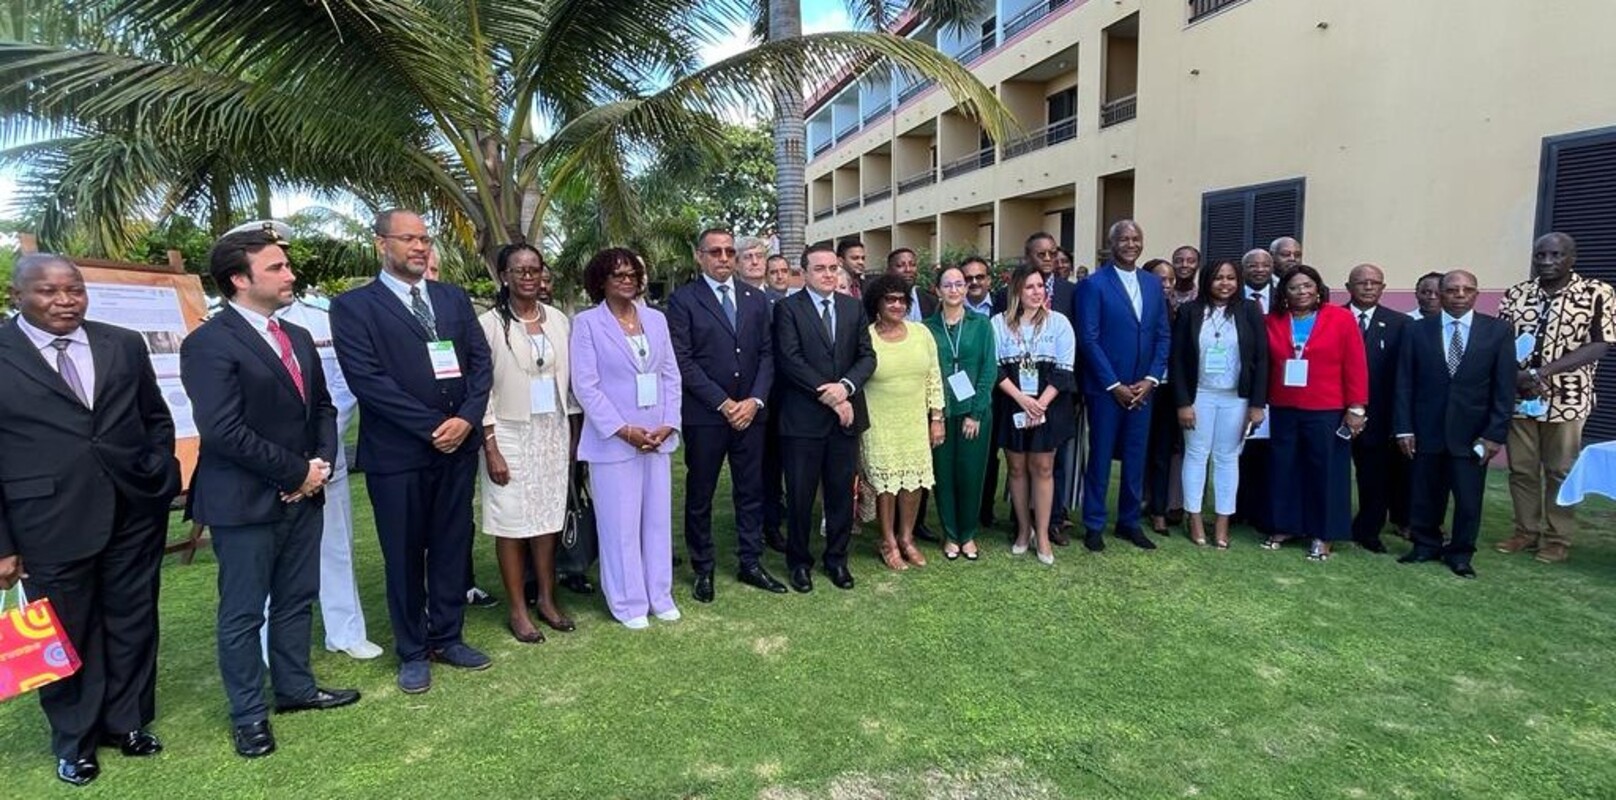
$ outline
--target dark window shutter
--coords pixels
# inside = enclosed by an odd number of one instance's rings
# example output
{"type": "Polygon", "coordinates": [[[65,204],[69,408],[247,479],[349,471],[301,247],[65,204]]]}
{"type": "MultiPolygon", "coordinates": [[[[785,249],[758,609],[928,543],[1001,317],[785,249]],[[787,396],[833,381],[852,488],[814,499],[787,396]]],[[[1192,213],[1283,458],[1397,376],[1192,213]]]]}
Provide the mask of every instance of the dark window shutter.
{"type": "Polygon", "coordinates": [[[1305,194],[1305,179],[1299,178],[1271,183],[1210,192],[1203,195],[1202,226],[1202,245],[1203,261],[1214,262],[1227,259],[1238,262],[1246,251],[1255,248],[1266,248],[1271,241],[1282,236],[1302,237],[1305,194]]]}
{"type": "MultiPolygon", "coordinates": [[[[1576,240],[1578,252],[1576,271],[1583,276],[1616,284],[1616,128],[1545,139],[1540,178],[1537,234],[1558,231],[1568,234],[1576,240]]],[[[1584,429],[1585,442],[1616,440],[1616,368],[1603,364],[1596,376],[1596,407],[1584,429]]]]}

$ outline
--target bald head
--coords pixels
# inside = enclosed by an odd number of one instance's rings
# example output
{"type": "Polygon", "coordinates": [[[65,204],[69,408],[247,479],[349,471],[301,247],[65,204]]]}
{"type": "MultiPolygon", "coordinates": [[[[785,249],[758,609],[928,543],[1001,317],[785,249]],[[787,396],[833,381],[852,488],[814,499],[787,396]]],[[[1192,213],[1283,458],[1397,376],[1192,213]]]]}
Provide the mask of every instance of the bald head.
{"type": "Polygon", "coordinates": [[[1282,272],[1302,262],[1303,254],[1302,245],[1296,238],[1286,236],[1275,239],[1270,245],[1269,252],[1273,259],[1275,267],[1282,272]]]}
{"type": "Polygon", "coordinates": [[[1460,318],[1471,311],[1479,294],[1479,285],[1477,279],[1471,272],[1464,270],[1453,270],[1444,274],[1440,280],[1441,302],[1444,312],[1453,317],[1460,318]]]}
{"type": "Polygon", "coordinates": [[[15,265],[10,286],[11,299],[23,319],[31,326],[55,336],[68,336],[81,326],[88,305],[86,289],[80,271],[72,262],[61,256],[41,253],[23,256],[15,265]]]}
{"type": "Polygon", "coordinates": [[[1384,273],[1377,265],[1365,263],[1355,267],[1350,271],[1347,286],[1352,304],[1360,310],[1368,311],[1378,305],[1385,287],[1384,273]]]}
{"type": "Polygon", "coordinates": [[[82,280],[77,266],[65,257],[60,255],[47,253],[33,253],[22,256],[14,265],[9,287],[14,292],[39,279],[45,269],[54,265],[63,267],[82,280]]]}

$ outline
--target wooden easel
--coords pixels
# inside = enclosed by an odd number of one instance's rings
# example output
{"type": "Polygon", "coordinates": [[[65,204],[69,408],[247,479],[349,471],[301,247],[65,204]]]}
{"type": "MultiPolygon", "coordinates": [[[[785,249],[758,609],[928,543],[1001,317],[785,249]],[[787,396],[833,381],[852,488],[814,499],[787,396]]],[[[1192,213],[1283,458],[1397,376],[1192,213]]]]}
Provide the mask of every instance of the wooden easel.
{"type": "MultiPolygon", "coordinates": [[[[185,272],[183,255],[178,250],[169,250],[167,265],[149,265],[90,258],[75,257],[71,261],[78,266],[87,284],[112,284],[170,289],[175,292],[188,331],[195,330],[207,317],[207,303],[199,277],[185,272]]],[[[184,511],[191,478],[197,462],[199,442],[195,436],[176,439],[176,455],[180,462],[182,477],[182,490],[171,506],[171,513],[184,511]]],[[[180,553],[181,564],[192,564],[197,550],[208,542],[203,524],[193,522],[188,536],[184,539],[167,543],[164,554],[180,553]]],[[[21,252],[25,254],[37,252],[37,238],[30,233],[19,236],[21,252]]],[[[89,300],[93,312],[95,298],[92,290],[89,300]]]]}

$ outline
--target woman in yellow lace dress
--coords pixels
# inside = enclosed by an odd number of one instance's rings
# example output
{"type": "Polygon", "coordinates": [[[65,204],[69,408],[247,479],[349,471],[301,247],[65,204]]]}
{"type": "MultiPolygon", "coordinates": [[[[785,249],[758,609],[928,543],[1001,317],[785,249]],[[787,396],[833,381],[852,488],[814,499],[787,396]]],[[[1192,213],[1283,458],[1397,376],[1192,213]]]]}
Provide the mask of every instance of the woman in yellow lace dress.
{"type": "Polygon", "coordinates": [[[880,553],[889,569],[902,570],[911,565],[924,566],[925,560],[914,541],[914,528],[922,491],[933,486],[931,449],[942,442],[944,397],[935,341],[923,324],[906,320],[912,300],[909,283],[896,275],[880,275],[864,288],[863,299],[871,324],[871,339],[878,366],[864,387],[870,424],[860,440],[865,480],[877,495],[877,518],[881,531],[880,553]]]}

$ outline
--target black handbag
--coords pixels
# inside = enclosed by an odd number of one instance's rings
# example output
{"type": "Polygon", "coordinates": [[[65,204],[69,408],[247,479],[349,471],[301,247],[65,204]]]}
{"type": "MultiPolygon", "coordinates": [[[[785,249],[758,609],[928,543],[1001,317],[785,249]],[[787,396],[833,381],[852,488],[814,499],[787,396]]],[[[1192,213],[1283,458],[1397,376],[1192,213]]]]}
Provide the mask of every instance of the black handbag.
{"type": "Polygon", "coordinates": [[[583,575],[594,564],[598,556],[598,543],[594,503],[588,487],[587,463],[581,462],[574,465],[568,492],[567,511],[556,558],[557,572],[564,575],[583,575]]]}

